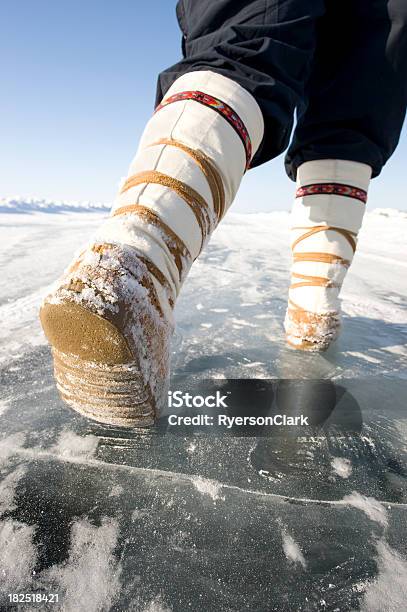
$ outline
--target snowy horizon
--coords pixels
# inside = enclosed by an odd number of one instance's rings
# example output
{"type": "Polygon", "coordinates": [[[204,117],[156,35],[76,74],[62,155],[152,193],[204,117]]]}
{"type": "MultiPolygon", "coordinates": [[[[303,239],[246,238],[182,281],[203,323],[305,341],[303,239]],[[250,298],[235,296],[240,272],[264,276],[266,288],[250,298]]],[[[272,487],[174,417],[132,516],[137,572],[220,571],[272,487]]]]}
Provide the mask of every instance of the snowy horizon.
{"type": "MultiPolygon", "coordinates": [[[[0,198],[0,214],[30,214],[35,212],[54,213],[85,213],[94,212],[98,213],[109,212],[113,205],[113,203],[85,200],[53,199],[34,196],[27,197],[17,196],[6,197],[0,198]]],[[[407,218],[407,211],[396,207],[387,206],[381,207],[367,208],[367,214],[395,215],[399,217],[407,218]]],[[[257,211],[239,210],[234,210],[232,205],[230,213],[242,215],[258,215],[277,213],[290,213],[290,209],[286,208],[257,211]]]]}

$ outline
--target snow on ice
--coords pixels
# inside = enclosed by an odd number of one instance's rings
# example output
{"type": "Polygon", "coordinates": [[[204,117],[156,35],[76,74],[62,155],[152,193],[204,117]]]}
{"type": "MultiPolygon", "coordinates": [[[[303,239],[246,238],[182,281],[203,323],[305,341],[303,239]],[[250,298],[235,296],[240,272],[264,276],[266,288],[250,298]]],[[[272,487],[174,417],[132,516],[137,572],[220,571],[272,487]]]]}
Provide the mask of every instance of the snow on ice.
{"type": "Polygon", "coordinates": [[[366,402],[361,426],[343,435],[299,440],[249,437],[163,436],[155,432],[124,432],[89,423],[63,406],[57,396],[52,378],[50,356],[37,318],[42,297],[81,246],[86,243],[109,212],[109,205],[19,198],[0,200],[0,370],[3,386],[0,401],[0,596],[6,592],[59,591],[62,612],[127,609],[139,612],[167,612],[194,609],[211,610],[276,609],[316,610],[404,611],[407,577],[405,545],[399,535],[407,530],[405,459],[407,422],[405,413],[391,411],[399,403],[407,373],[406,323],[407,213],[385,208],[367,212],[355,258],[343,288],[344,331],[338,343],[324,355],[303,356],[284,347],[283,323],[289,279],[289,216],[287,212],[240,214],[229,212],[192,270],[177,304],[172,366],[177,375],[227,380],[231,378],[304,378],[367,381],[362,391],[369,396],[371,381],[383,381],[381,392],[391,398],[389,413],[369,414],[366,402]],[[260,475],[261,468],[282,477],[266,479],[260,475]]]}

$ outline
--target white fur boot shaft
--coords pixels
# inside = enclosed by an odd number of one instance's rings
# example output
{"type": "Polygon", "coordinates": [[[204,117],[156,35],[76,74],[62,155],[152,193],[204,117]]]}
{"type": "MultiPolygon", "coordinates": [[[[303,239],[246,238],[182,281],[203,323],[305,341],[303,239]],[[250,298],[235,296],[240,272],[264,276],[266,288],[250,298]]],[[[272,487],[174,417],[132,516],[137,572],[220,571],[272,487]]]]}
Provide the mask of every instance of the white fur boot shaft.
{"type": "Polygon", "coordinates": [[[292,213],[291,245],[293,256],[288,307],[285,320],[285,326],[288,343],[296,348],[314,351],[325,350],[338,335],[340,327],[340,308],[339,293],[356,248],[358,232],[361,226],[366,204],[368,187],[371,175],[371,167],[365,164],[342,160],[327,160],[309,161],[298,167],[296,198],[292,213]]]}
{"type": "Polygon", "coordinates": [[[198,256],[213,230],[233,201],[248,162],[248,154],[252,157],[262,140],[264,128],[262,114],[255,100],[246,90],[230,79],[209,71],[186,73],[172,85],[159,108],[147,124],[136,155],[130,166],[128,177],[115,202],[110,220],[102,226],[96,236],[96,241],[124,243],[142,250],[163,274],[176,297],[192,263],[198,256]],[[242,142],[238,130],[227,120],[229,109],[235,113],[242,123],[250,142],[250,154],[242,142]],[[224,109],[219,110],[222,102],[224,109]]]}

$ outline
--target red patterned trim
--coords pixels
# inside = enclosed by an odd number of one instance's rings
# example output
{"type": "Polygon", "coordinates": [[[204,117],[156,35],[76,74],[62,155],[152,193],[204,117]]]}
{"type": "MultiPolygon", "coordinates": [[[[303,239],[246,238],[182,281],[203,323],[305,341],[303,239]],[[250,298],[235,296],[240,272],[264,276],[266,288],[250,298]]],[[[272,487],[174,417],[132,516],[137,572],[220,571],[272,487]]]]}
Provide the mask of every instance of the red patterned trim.
{"type": "Polygon", "coordinates": [[[299,187],[296,192],[296,198],[312,195],[325,194],[333,194],[353,198],[365,203],[367,202],[367,192],[361,189],[349,185],[338,183],[317,183],[299,187]]]}
{"type": "Polygon", "coordinates": [[[234,129],[240,138],[245,149],[246,157],[246,171],[249,167],[252,154],[252,146],[249,134],[243,122],[234,110],[224,102],[208,94],[198,91],[184,91],[173,95],[165,99],[155,108],[155,113],[165,106],[174,102],[185,100],[193,100],[211,108],[222,116],[234,129]]]}

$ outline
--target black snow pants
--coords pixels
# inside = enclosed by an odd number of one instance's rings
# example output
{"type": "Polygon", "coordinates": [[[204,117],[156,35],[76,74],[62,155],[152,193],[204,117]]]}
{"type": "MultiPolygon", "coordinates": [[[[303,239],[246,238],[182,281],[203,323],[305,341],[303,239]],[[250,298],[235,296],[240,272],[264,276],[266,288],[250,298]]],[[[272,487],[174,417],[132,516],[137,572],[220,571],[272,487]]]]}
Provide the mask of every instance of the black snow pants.
{"type": "Polygon", "coordinates": [[[157,104],[175,80],[185,72],[208,69],[234,79],[254,96],[263,113],[265,125],[264,139],[251,165],[259,165],[283,152],[289,144],[296,110],[296,127],[285,160],[288,175],[295,180],[297,167],[305,161],[332,158],[362,162],[372,166],[373,176],[377,176],[397,145],[405,115],[407,100],[407,0],[178,0],[177,15],[183,35],[182,46],[183,60],[158,75],[157,104]]]}

